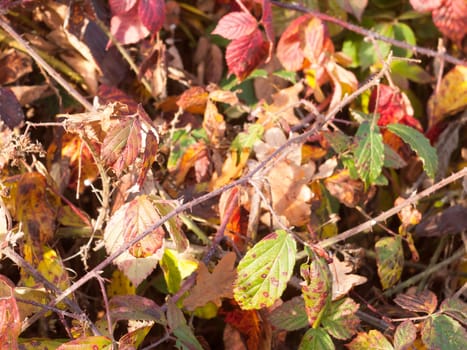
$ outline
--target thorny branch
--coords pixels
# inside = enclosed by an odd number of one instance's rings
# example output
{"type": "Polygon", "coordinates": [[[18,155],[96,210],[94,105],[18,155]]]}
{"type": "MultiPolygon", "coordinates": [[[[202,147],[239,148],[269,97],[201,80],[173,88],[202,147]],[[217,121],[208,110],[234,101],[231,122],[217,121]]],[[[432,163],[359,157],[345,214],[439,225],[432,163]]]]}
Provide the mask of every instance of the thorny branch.
{"type": "Polygon", "coordinates": [[[324,116],[318,119],[310,130],[302,134],[290,139],[259,164],[259,165],[243,177],[212,192],[203,195],[181,205],[171,212],[157,221],[157,222],[131,241],[127,242],[116,251],[78,280],[73,285],[68,288],[51,303],[51,306],[55,305],[68,295],[74,292],[87,282],[101,273],[103,269],[130,247],[148,235],[168,220],[210,199],[218,196],[224,192],[236,186],[241,186],[246,184],[261,170],[292,145],[305,142],[306,139],[320,130],[324,125],[332,120],[338,112],[366,90],[379,84],[379,81],[389,68],[390,58],[384,64],[382,69],[370,80],[353,93],[343,98],[343,100],[324,116]]]}

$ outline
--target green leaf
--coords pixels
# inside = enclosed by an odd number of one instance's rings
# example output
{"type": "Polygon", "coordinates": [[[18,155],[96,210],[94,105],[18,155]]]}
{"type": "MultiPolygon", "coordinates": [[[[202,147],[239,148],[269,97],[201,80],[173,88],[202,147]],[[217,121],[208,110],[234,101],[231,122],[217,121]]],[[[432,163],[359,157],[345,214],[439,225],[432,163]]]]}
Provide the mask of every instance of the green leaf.
{"type": "Polygon", "coordinates": [[[437,170],[438,164],[438,159],[436,149],[431,146],[427,138],[417,130],[411,127],[401,124],[388,124],[387,129],[398,136],[412,148],[419,156],[423,163],[424,169],[429,177],[434,178],[437,170]]]}
{"type": "Polygon", "coordinates": [[[350,298],[346,298],[332,303],[328,311],[324,316],[322,322],[323,328],[332,336],[337,339],[343,340],[348,339],[357,333],[357,329],[360,323],[360,319],[356,315],[356,313],[359,308],[359,304],[358,304],[350,298]]]}
{"type": "Polygon", "coordinates": [[[246,148],[251,149],[256,142],[260,140],[264,132],[264,127],[259,124],[249,124],[247,132],[240,132],[235,138],[232,142],[231,147],[232,150],[237,150],[235,151],[240,152],[246,148]]]}
{"type": "Polygon", "coordinates": [[[386,237],[377,241],[375,245],[378,273],[383,289],[386,289],[392,286],[399,281],[402,272],[404,261],[402,242],[400,237],[386,237]]]}
{"type": "Polygon", "coordinates": [[[351,350],[366,350],[370,349],[387,350],[392,350],[394,349],[390,342],[385,338],[383,334],[376,330],[371,330],[367,333],[363,332],[358,334],[352,341],[352,342],[346,345],[347,348],[351,350]]]}
{"type": "Polygon", "coordinates": [[[406,320],[399,325],[396,329],[394,336],[394,346],[396,350],[402,350],[409,349],[410,345],[415,341],[416,337],[417,330],[414,324],[410,320],[406,320]]]}
{"type": "Polygon", "coordinates": [[[325,259],[314,255],[312,263],[310,264],[302,264],[300,270],[301,274],[305,281],[302,284],[302,292],[304,299],[309,324],[314,328],[320,323],[322,315],[325,312],[331,301],[332,295],[332,275],[330,271],[329,266],[325,259]]]}
{"type": "Polygon", "coordinates": [[[184,278],[188,277],[192,272],[196,270],[198,265],[196,261],[185,257],[181,254],[179,254],[174,250],[169,249],[165,249],[164,254],[159,262],[164,275],[164,278],[166,282],[168,291],[171,293],[175,293],[179,290],[181,282],[184,278]]]}
{"type": "MultiPolygon", "coordinates": [[[[383,60],[387,57],[389,53],[392,45],[381,41],[376,41],[376,44],[372,41],[365,41],[360,44],[358,55],[361,67],[365,69],[375,63],[383,60]],[[374,49],[377,44],[378,50],[374,49]]],[[[382,23],[377,25],[372,29],[385,37],[394,38],[394,33],[392,24],[388,23],[382,23]]]]}
{"type": "Polygon", "coordinates": [[[305,334],[302,339],[299,346],[298,350],[310,350],[314,349],[327,350],[334,350],[335,348],[334,344],[330,336],[324,330],[320,328],[315,329],[311,327],[305,334]]]}
{"type": "Polygon", "coordinates": [[[358,144],[355,150],[355,155],[356,159],[355,163],[359,176],[364,182],[366,186],[374,183],[376,179],[380,176],[384,162],[384,148],[383,139],[379,129],[375,122],[370,123],[365,123],[361,124],[356,134],[357,139],[359,139],[358,144]]]}
{"type": "Polygon", "coordinates": [[[459,319],[457,320],[467,319],[467,303],[466,303],[458,298],[450,298],[445,300],[444,300],[440,306],[440,311],[444,313],[448,314],[453,317],[459,319]]]}
{"type": "Polygon", "coordinates": [[[422,68],[419,65],[405,61],[396,60],[391,63],[391,72],[399,75],[417,83],[425,84],[433,81],[433,77],[429,74],[422,68]]]}
{"type": "MultiPolygon", "coordinates": [[[[416,39],[414,34],[411,28],[405,23],[398,22],[393,25],[394,38],[396,39],[414,46],[416,45],[416,39]]],[[[412,57],[413,53],[411,50],[404,49],[397,47],[393,46],[392,49],[395,57],[412,57]]]]}
{"type": "Polygon", "coordinates": [[[274,328],[285,330],[288,331],[292,331],[300,329],[308,326],[308,318],[305,309],[305,304],[302,296],[297,296],[285,302],[281,305],[273,310],[269,317],[269,320],[274,328]]]}
{"type": "Polygon", "coordinates": [[[274,72],[273,75],[277,76],[292,83],[292,84],[296,84],[297,82],[297,73],[284,70],[281,70],[274,72]]]}
{"type": "Polygon", "coordinates": [[[173,330],[173,334],[176,338],[176,342],[175,346],[179,349],[186,350],[203,350],[203,348],[193,333],[193,332],[189,326],[184,323],[173,330]]]}
{"type": "Polygon", "coordinates": [[[292,274],[296,255],[296,243],[293,237],[284,230],[277,230],[264,238],[259,242],[243,257],[238,266],[238,277],[234,284],[234,295],[235,299],[242,309],[258,309],[271,306],[282,294],[292,274]]]}
{"type": "Polygon", "coordinates": [[[421,332],[422,340],[426,346],[430,349],[450,350],[467,349],[467,333],[464,327],[457,321],[446,315],[440,314],[431,315],[423,324],[423,327],[421,332]]]}

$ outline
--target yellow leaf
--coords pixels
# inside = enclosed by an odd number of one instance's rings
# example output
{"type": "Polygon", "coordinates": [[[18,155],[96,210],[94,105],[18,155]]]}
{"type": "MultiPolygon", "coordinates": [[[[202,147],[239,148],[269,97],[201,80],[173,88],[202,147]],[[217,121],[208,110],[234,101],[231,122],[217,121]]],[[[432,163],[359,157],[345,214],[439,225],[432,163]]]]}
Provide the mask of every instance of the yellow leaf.
{"type": "Polygon", "coordinates": [[[429,126],[430,127],[439,122],[447,116],[454,114],[467,106],[467,67],[463,66],[456,66],[443,77],[440,86],[439,91],[431,96],[428,102],[429,126]]]}

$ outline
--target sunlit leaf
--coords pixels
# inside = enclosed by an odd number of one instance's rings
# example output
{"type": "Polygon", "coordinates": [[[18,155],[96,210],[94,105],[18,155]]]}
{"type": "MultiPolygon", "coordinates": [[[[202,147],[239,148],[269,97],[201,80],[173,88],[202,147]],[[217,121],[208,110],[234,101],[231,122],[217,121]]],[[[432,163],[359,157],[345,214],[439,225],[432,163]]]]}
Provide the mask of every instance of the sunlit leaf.
{"type": "Polygon", "coordinates": [[[441,121],[446,117],[464,109],[467,105],[467,67],[458,65],[449,71],[442,79],[439,88],[429,99],[427,109],[429,117],[428,124],[430,128],[437,123],[441,121]]]}
{"type": "Polygon", "coordinates": [[[160,265],[162,269],[167,286],[167,288],[170,293],[174,293],[178,291],[180,287],[181,281],[195,271],[198,265],[197,261],[184,256],[171,249],[165,249],[164,254],[160,262],[160,265]]]}
{"type": "Polygon", "coordinates": [[[231,40],[238,39],[244,36],[250,35],[258,26],[256,19],[248,12],[240,12],[238,11],[229,13],[220,19],[217,25],[212,34],[216,34],[222,36],[227,39],[231,40]]]}
{"type": "Polygon", "coordinates": [[[402,273],[404,258],[402,242],[400,237],[385,237],[377,241],[375,245],[378,273],[383,289],[386,289],[391,287],[398,282],[402,273]]]}
{"type": "MultiPolygon", "coordinates": [[[[112,254],[121,247],[124,243],[132,240],[153,225],[159,218],[158,214],[147,197],[143,195],[124,205],[115,212],[110,219],[104,231],[104,243],[108,254],[112,254]]],[[[152,232],[142,240],[136,243],[113,261],[121,269],[134,285],[138,285],[143,280],[154,270],[162,254],[162,248],[163,239],[165,234],[163,229],[159,227],[152,232]]]]}
{"type": "Polygon", "coordinates": [[[268,235],[259,242],[251,249],[247,253],[240,262],[237,269],[238,273],[238,277],[234,285],[234,297],[242,309],[258,309],[270,306],[280,297],[285,289],[286,285],[292,274],[295,262],[296,248],[296,243],[292,236],[282,229],[268,235]]]}
{"type": "Polygon", "coordinates": [[[137,349],[144,340],[147,335],[151,329],[153,327],[151,326],[144,326],[146,327],[141,327],[133,331],[126,334],[119,339],[119,347],[124,349],[128,347],[129,349],[132,348],[137,349]]]}
{"type": "Polygon", "coordinates": [[[237,306],[234,310],[225,312],[225,320],[226,324],[230,325],[243,335],[246,339],[246,344],[248,349],[256,349],[261,348],[262,333],[264,333],[263,328],[263,321],[260,314],[257,310],[240,310],[237,306]]]}
{"type": "Polygon", "coordinates": [[[427,138],[417,130],[411,127],[405,125],[399,124],[389,124],[387,126],[388,130],[400,137],[403,141],[410,145],[411,148],[415,151],[422,161],[426,172],[429,177],[434,178],[436,174],[438,166],[438,158],[436,153],[436,149],[431,146],[427,138]]]}
{"type": "Polygon", "coordinates": [[[143,23],[140,18],[138,12],[138,6],[134,6],[127,12],[117,15],[112,16],[110,23],[110,31],[119,42],[123,44],[128,44],[135,43],[139,41],[149,35],[150,31],[143,23]]]}
{"type": "Polygon", "coordinates": [[[232,41],[227,47],[226,52],[226,58],[229,74],[234,74],[240,82],[243,80],[256,68],[267,59],[271,43],[264,40],[260,30],[256,29],[251,34],[232,41]]]}

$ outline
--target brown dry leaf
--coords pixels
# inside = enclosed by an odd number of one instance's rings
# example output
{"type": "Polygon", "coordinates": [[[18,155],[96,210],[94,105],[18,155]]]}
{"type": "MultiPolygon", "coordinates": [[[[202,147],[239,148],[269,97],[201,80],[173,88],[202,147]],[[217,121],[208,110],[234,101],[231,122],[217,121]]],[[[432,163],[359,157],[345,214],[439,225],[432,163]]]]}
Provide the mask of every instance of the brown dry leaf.
{"type": "Polygon", "coordinates": [[[177,167],[174,172],[175,179],[175,183],[178,187],[184,182],[187,175],[190,170],[194,167],[197,173],[197,180],[203,178],[207,172],[209,164],[209,159],[207,159],[207,152],[208,154],[207,146],[204,141],[201,140],[191,145],[186,149],[178,163],[177,167]]]}
{"type": "Polygon", "coordinates": [[[355,180],[350,177],[348,170],[343,170],[331,176],[324,180],[324,184],[327,190],[343,204],[347,206],[352,208],[356,206],[364,200],[367,196],[365,195],[363,182],[360,180],[355,180]]]}
{"type": "Polygon", "coordinates": [[[467,67],[461,66],[456,66],[445,75],[442,80],[438,91],[431,96],[428,102],[429,127],[431,127],[448,116],[456,113],[467,107],[467,67]]]}
{"type": "Polygon", "coordinates": [[[436,310],[438,302],[436,295],[432,292],[428,290],[425,290],[419,293],[410,293],[410,289],[407,293],[402,294],[398,294],[394,300],[394,302],[403,308],[410,311],[426,313],[431,314],[436,310]]]}
{"type": "Polygon", "coordinates": [[[32,62],[31,58],[27,55],[17,50],[13,50],[6,53],[0,58],[0,85],[9,84],[19,79],[24,75],[32,72],[32,62]]]}
{"type": "Polygon", "coordinates": [[[208,92],[204,88],[197,86],[190,88],[183,93],[179,98],[176,104],[185,111],[194,114],[203,114],[206,108],[208,97],[208,92]]]}
{"type": "Polygon", "coordinates": [[[201,307],[205,305],[209,302],[214,302],[219,308],[221,305],[221,298],[233,298],[233,284],[236,278],[236,271],[235,267],[236,253],[230,252],[225,255],[214,269],[211,274],[204,263],[200,263],[198,268],[196,282],[194,287],[188,297],[184,300],[183,304],[188,310],[192,311],[198,307],[201,307]]]}
{"type": "Polygon", "coordinates": [[[202,84],[207,83],[218,83],[221,81],[223,70],[223,55],[221,49],[217,45],[213,44],[205,37],[200,37],[193,60],[197,67],[196,71],[197,73],[198,83],[202,84]]]}
{"type": "MultiPolygon", "coordinates": [[[[295,147],[291,147],[286,159],[276,162],[272,168],[266,176],[267,182],[271,190],[272,202],[272,206],[276,214],[282,217],[286,220],[289,225],[298,226],[305,224],[310,220],[311,209],[308,203],[313,197],[313,193],[307,185],[311,180],[315,172],[316,168],[314,162],[302,165],[301,147],[298,145],[295,147]]],[[[282,130],[278,128],[271,128],[264,133],[264,141],[257,142],[254,146],[255,155],[260,162],[286,142],[286,138],[282,130]]]]}
{"type": "Polygon", "coordinates": [[[229,152],[225,161],[222,167],[222,171],[220,175],[216,173],[213,174],[209,187],[211,191],[223,186],[233,180],[241,176],[241,175],[250,155],[250,150],[246,148],[239,152],[234,150],[229,152]]]}
{"type": "Polygon", "coordinates": [[[46,178],[38,172],[32,172],[21,175],[17,183],[16,206],[16,212],[17,220],[21,222],[27,238],[39,252],[42,251],[42,246],[48,242],[53,237],[56,227],[56,216],[60,201],[61,200],[46,189],[48,187],[46,178]]]}
{"type": "Polygon", "coordinates": [[[415,227],[415,236],[420,237],[433,237],[459,233],[467,230],[467,207],[463,205],[453,205],[455,206],[449,207],[438,213],[426,217],[415,227]]]}
{"type": "Polygon", "coordinates": [[[11,89],[4,87],[0,87],[0,122],[2,122],[11,129],[21,126],[24,121],[25,117],[21,106],[17,98],[11,89]]]}
{"type": "Polygon", "coordinates": [[[226,124],[223,116],[219,113],[215,104],[209,99],[207,102],[206,108],[204,114],[203,124],[202,125],[208,136],[210,143],[215,147],[219,146],[221,141],[223,140],[226,128],[226,124]]]}
{"type": "MultiPolygon", "coordinates": [[[[422,218],[422,214],[415,207],[411,206],[406,206],[399,212],[398,213],[399,219],[400,219],[403,226],[407,227],[410,225],[416,225],[420,222],[422,218]]],[[[398,197],[394,202],[394,206],[397,206],[401,204],[406,200],[402,197],[398,197]]]]}
{"type": "Polygon", "coordinates": [[[363,284],[367,282],[367,278],[363,276],[354,274],[351,273],[353,269],[350,262],[341,261],[336,257],[335,257],[329,267],[332,274],[332,300],[337,300],[344,296],[355,286],[363,284]]]}

